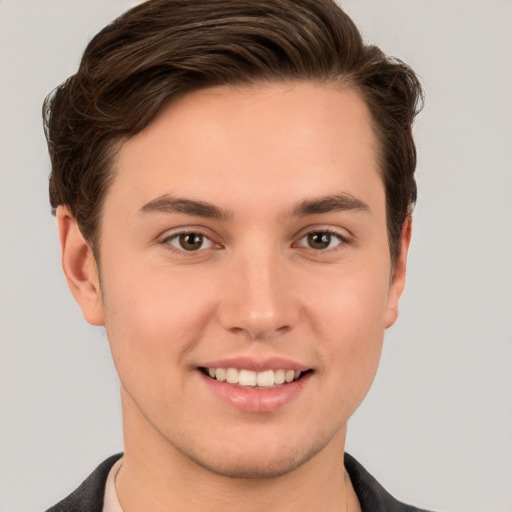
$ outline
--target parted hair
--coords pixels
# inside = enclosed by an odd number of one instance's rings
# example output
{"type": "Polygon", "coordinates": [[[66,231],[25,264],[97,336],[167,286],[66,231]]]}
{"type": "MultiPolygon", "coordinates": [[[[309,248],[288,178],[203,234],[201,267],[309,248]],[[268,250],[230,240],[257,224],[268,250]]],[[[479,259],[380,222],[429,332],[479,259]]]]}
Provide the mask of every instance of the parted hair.
{"type": "Polygon", "coordinates": [[[423,95],[420,83],[412,69],[400,60],[386,56],[378,47],[365,43],[358,29],[346,13],[332,0],[149,0],[138,5],[116,19],[93,38],[85,50],[77,72],[50,93],[43,103],[43,116],[51,163],[49,190],[51,206],[67,205],[86,239],[96,254],[104,196],[115,174],[114,161],[119,144],[144,129],[169,102],[192,91],[216,85],[245,85],[286,81],[334,82],[360,93],[369,108],[378,146],[378,160],[386,193],[387,227],[392,262],[399,251],[403,223],[411,212],[417,193],[415,178],[416,151],[412,133],[413,121],[422,104],[423,95]]]}

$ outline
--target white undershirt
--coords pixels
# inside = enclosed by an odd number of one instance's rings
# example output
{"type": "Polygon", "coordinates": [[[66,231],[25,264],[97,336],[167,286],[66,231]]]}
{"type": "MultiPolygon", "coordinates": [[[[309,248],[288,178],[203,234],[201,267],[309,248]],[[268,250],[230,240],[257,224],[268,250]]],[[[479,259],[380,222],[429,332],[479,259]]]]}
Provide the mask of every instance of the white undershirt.
{"type": "Polygon", "coordinates": [[[122,508],[119,501],[115,485],[115,479],[118,472],[122,464],[122,458],[120,458],[113,466],[109,472],[106,483],[105,488],[105,492],[102,512],[123,512],[122,508]]]}

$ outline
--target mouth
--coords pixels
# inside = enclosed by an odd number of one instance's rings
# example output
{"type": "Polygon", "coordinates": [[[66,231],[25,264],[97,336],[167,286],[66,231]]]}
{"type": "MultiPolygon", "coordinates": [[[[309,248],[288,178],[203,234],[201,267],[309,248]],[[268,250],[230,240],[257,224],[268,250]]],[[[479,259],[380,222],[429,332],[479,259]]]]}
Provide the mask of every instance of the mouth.
{"type": "Polygon", "coordinates": [[[248,389],[269,389],[285,386],[302,379],[314,371],[311,369],[303,371],[282,368],[280,369],[269,369],[261,371],[257,371],[241,368],[227,367],[229,368],[200,367],[199,370],[205,375],[211,379],[219,382],[223,382],[235,386],[248,389]]]}
{"type": "MultiPolygon", "coordinates": [[[[206,361],[195,368],[212,394],[211,398],[216,397],[236,410],[253,413],[273,413],[297,401],[300,396],[309,396],[305,390],[310,388],[314,369],[302,364],[297,361],[277,356],[270,356],[257,358],[241,355],[223,359],[206,361]]],[[[218,404],[215,399],[210,404],[218,404]]],[[[307,403],[301,400],[300,404],[307,403]]]]}

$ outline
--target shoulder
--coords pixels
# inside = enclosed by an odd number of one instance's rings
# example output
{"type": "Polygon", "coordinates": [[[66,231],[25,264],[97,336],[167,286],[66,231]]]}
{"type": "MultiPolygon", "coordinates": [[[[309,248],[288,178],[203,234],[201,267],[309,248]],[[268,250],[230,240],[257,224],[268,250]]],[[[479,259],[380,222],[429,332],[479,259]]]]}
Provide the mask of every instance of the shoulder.
{"type": "Polygon", "coordinates": [[[355,459],[350,454],[345,454],[344,461],[345,467],[350,477],[352,484],[360,502],[362,511],[365,512],[427,512],[426,510],[418,508],[402,503],[397,500],[381,486],[377,480],[355,459]]]}
{"type": "Polygon", "coordinates": [[[114,464],[123,454],[118,454],[110,457],[100,464],[86,480],[74,491],[60,502],[49,509],[45,512],[102,512],[105,487],[105,484],[110,470],[114,464]]]}

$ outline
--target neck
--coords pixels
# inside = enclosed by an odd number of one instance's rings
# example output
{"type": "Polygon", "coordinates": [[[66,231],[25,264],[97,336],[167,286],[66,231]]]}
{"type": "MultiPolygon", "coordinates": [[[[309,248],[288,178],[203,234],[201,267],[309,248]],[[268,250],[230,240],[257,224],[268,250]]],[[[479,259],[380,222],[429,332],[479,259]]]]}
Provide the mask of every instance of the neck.
{"type": "Polygon", "coordinates": [[[300,510],[322,510],[326,512],[352,510],[358,502],[343,466],[343,458],[346,429],[342,428],[323,449],[306,462],[289,472],[277,477],[252,479],[248,478],[234,478],[218,474],[202,467],[178,450],[154,429],[148,423],[141,415],[127,415],[123,402],[125,449],[122,466],[116,480],[116,489],[124,512],[141,512],[147,510],[157,512],[186,510],[190,512],[219,509],[227,512],[243,510],[249,512],[254,512],[263,510],[285,512],[300,510]]]}

